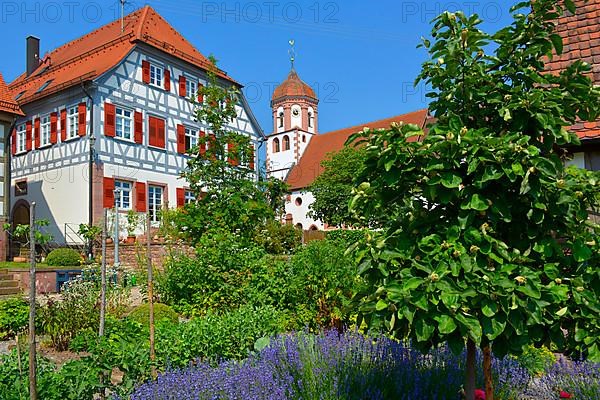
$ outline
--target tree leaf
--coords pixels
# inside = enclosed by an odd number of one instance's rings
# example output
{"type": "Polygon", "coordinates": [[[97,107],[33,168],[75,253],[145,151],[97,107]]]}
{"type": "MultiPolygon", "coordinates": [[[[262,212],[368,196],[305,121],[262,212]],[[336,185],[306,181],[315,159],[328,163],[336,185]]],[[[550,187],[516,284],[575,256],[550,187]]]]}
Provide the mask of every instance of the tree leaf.
{"type": "Polygon", "coordinates": [[[436,319],[438,323],[438,329],[440,333],[444,334],[448,334],[453,332],[457,327],[456,323],[455,322],[451,316],[445,315],[440,315],[440,316],[436,318],[436,319]]]}
{"type": "Polygon", "coordinates": [[[561,36],[555,33],[550,35],[550,40],[551,40],[556,51],[557,55],[561,55],[563,51],[563,41],[561,36]]]}
{"type": "Polygon", "coordinates": [[[573,253],[574,259],[578,262],[582,262],[586,261],[590,259],[593,253],[592,252],[589,248],[581,239],[578,239],[574,241],[573,246],[573,253]]]}
{"type": "Polygon", "coordinates": [[[415,322],[415,332],[417,339],[417,341],[422,342],[429,340],[433,333],[435,329],[434,325],[428,324],[424,319],[420,319],[415,322]]]}

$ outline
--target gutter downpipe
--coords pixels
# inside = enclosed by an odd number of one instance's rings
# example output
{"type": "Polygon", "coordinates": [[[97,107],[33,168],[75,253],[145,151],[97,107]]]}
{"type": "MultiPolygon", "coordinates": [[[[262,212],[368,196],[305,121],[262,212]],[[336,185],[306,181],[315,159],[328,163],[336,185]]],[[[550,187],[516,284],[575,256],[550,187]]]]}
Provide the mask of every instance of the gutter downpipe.
{"type": "MultiPolygon", "coordinates": [[[[6,162],[5,170],[4,193],[4,197],[5,211],[7,218],[7,223],[12,223],[11,206],[10,208],[11,199],[10,199],[12,183],[12,151],[10,151],[11,146],[10,141],[12,135],[12,131],[16,128],[17,117],[14,117],[12,122],[10,128],[4,138],[5,153],[8,154],[8,159],[6,162]]],[[[5,253],[7,257],[10,256],[12,239],[10,239],[7,234],[7,239],[5,243],[5,253]]]]}
{"type": "MultiPolygon", "coordinates": [[[[90,122],[89,145],[89,184],[88,191],[89,199],[88,222],[90,228],[93,224],[93,180],[94,158],[94,147],[95,143],[94,128],[94,101],[92,97],[86,89],[83,81],[81,86],[83,91],[90,101],[90,122]]],[[[89,260],[93,260],[93,239],[90,239],[88,243],[88,256],[89,260]]]]}

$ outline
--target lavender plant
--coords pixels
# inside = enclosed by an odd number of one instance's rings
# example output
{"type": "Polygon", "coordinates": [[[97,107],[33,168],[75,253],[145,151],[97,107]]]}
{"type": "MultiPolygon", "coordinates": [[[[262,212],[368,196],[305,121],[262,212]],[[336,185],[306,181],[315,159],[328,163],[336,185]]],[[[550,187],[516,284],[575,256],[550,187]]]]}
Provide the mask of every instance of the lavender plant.
{"type": "MultiPolygon", "coordinates": [[[[367,337],[357,333],[338,334],[335,330],[317,335],[299,334],[283,335],[273,339],[269,346],[242,362],[227,361],[214,366],[203,362],[184,370],[169,371],[159,376],[156,381],[148,382],[138,387],[131,396],[130,400],[238,399],[242,400],[263,399],[317,399],[321,400],[336,399],[411,399],[458,399],[464,372],[464,357],[456,357],[444,346],[424,355],[405,343],[382,337],[367,337]]],[[[530,376],[511,358],[495,359],[493,367],[497,377],[499,398],[515,398],[525,392],[530,376]]]]}

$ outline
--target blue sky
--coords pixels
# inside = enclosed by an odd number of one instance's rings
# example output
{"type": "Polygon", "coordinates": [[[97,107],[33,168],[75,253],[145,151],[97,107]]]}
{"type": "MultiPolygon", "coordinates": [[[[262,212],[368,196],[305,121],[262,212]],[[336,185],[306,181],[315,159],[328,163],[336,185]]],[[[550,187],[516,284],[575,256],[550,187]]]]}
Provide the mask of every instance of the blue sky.
{"type": "MultiPolygon", "coordinates": [[[[331,1],[323,0],[208,1],[194,0],[131,0],[126,3],[126,13],[147,4],[154,8],[205,55],[214,54],[219,60],[219,66],[244,85],[246,95],[256,116],[267,134],[272,130],[270,98],[274,86],[285,79],[289,70],[288,39],[296,41],[296,68],[301,78],[312,86],[319,95],[319,129],[321,133],[388,117],[426,107],[425,91],[422,87],[414,88],[412,84],[427,54],[421,49],[415,49],[421,37],[429,35],[431,19],[444,10],[476,12],[486,21],[483,28],[494,31],[510,22],[509,6],[515,2],[508,0],[488,1],[458,0],[454,1],[358,0],[331,1]]],[[[31,34],[40,37],[42,54],[97,28],[119,16],[120,4],[114,0],[79,1],[75,0],[39,1],[0,0],[0,23],[4,56],[0,62],[0,69],[9,83],[25,69],[25,37],[31,34]]]]}

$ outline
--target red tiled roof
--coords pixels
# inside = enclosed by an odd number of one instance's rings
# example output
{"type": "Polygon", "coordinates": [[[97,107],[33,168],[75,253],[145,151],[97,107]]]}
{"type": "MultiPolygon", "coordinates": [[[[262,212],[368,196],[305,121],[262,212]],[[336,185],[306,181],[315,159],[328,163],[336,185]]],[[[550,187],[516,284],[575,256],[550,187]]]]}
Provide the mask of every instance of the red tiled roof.
{"type": "Polygon", "coordinates": [[[289,74],[286,80],[275,89],[272,96],[272,101],[288,96],[306,96],[311,98],[316,99],[315,91],[307,84],[300,79],[296,71],[292,69],[289,74]]]}
{"type": "Polygon", "coordinates": [[[322,173],[324,169],[320,164],[326,157],[328,153],[338,151],[342,148],[349,137],[353,134],[360,131],[365,127],[373,129],[382,129],[389,128],[393,122],[403,122],[409,124],[415,124],[424,128],[428,120],[428,109],[423,109],[417,111],[385,119],[317,135],[312,138],[301,158],[298,164],[293,167],[286,180],[291,190],[296,190],[305,188],[311,185],[316,178],[322,173]]]}
{"type": "Polygon", "coordinates": [[[1,73],[0,74],[0,112],[6,112],[12,114],[19,115],[23,116],[24,114],[18,105],[16,101],[14,101],[1,73]]]}
{"type": "MultiPolygon", "coordinates": [[[[210,65],[209,61],[151,7],[146,6],[124,17],[124,31],[121,33],[121,21],[118,19],[60,47],[45,55],[42,59],[38,68],[28,77],[24,73],[8,86],[14,97],[23,92],[17,101],[22,105],[87,80],[92,80],[114,67],[139,43],[144,43],[159,49],[203,69],[208,69],[210,65]],[[46,82],[50,82],[45,89],[38,91],[46,82]]],[[[235,82],[222,71],[217,74],[226,80],[235,82]]]]}
{"type": "MultiPolygon", "coordinates": [[[[574,0],[577,7],[575,15],[567,14],[558,20],[556,31],[563,39],[563,54],[554,56],[546,65],[547,69],[552,72],[557,73],[579,59],[586,62],[592,66],[592,72],[590,76],[596,84],[600,86],[600,0],[574,0]]],[[[600,138],[600,120],[593,122],[580,122],[570,128],[582,139],[600,138]]]]}

